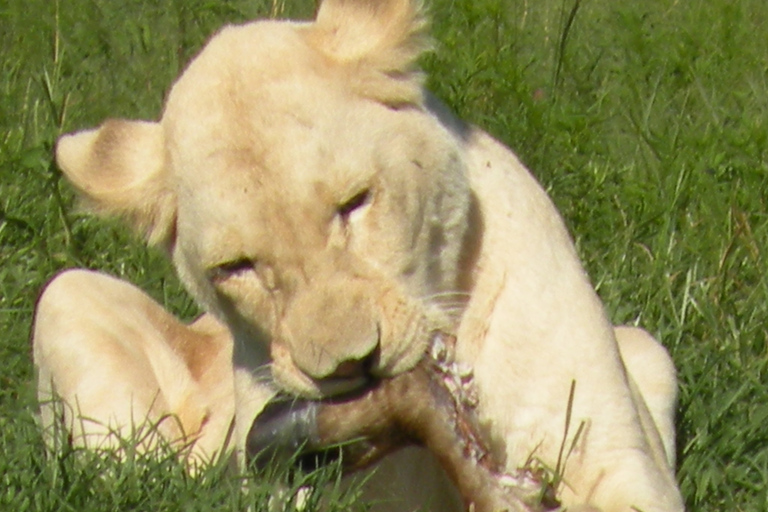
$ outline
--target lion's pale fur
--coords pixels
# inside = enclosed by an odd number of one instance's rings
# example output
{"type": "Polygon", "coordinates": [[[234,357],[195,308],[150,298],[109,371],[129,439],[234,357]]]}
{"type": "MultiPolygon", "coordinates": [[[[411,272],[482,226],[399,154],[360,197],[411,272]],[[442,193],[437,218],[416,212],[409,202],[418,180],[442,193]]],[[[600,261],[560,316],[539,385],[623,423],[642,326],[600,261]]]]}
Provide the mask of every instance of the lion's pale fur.
{"type": "Polygon", "coordinates": [[[682,511],[673,473],[675,373],[665,349],[642,330],[612,327],[581,266],[563,222],[542,188],[511,152],[481,130],[462,124],[424,92],[415,60],[428,45],[422,4],[406,0],[325,0],[314,23],[264,21],[222,30],[192,63],[172,89],[160,123],[112,120],[95,129],[61,137],[56,161],[96,212],[126,216],[150,242],[165,246],[188,290],[209,313],[199,326],[183,326],[129,286],[101,275],[77,271],[58,277],[41,298],[33,340],[43,396],[54,389],[84,414],[122,427],[141,415],[176,414],[179,420],[168,438],[198,436],[201,457],[222,449],[235,410],[234,447],[241,447],[251,422],[274,390],[257,370],[270,361],[275,383],[290,391],[315,398],[360,385],[359,363],[374,375],[384,377],[410,369],[424,353],[431,329],[456,330],[458,359],[473,367],[480,398],[479,413],[487,439],[511,472],[533,459],[554,468],[562,445],[570,447],[560,497],[565,505],[589,504],[606,511],[682,511]],[[576,382],[569,436],[562,439],[571,383],[576,382]],[[121,329],[103,323],[120,316],[120,308],[98,309],[127,302],[121,329]],[[179,339],[208,340],[187,350],[179,339]],[[194,375],[195,362],[211,363],[194,375]]]}
{"type": "Polygon", "coordinates": [[[186,443],[190,438],[197,439],[193,452],[197,459],[209,459],[220,451],[234,413],[234,392],[231,370],[232,343],[228,331],[210,316],[205,316],[189,326],[184,325],[134,286],[104,274],[82,270],[71,270],[58,275],[46,288],[38,304],[33,334],[35,362],[38,368],[39,395],[44,402],[42,423],[49,428],[53,427],[55,404],[45,404],[56,394],[64,399],[63,418],[77,443],[93,448],[117,447],[122,439],[128,439],[149,420],[168,441],[186,443]]]}

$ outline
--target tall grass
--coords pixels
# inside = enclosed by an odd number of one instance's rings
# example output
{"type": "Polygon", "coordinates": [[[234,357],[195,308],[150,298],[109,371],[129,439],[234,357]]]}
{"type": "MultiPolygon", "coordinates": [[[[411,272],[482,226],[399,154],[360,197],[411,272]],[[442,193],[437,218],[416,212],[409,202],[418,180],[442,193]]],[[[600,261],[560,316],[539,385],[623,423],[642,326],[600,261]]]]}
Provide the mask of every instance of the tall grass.
{"type": "MultiPolygon", "coordinates": [[[[763,0],[649,0],[643,3],[591,0],[434,0],[431,5],[437,49],[423,61],[431,76],[429,86],[465,118],[483,126],[516,150],[550,192],[570,227],[589,272],[615,323],[640,323],[661,338],[676,360],[680,379],[678,476],[690,511],[768,510],[768,264],[768,4],[763,0]]],[[[108,457],[65,452],[46,459],[34,417],[34,388],[28,336],[36,295],[43,284],[60,269],[76,266],[102,269],[138,284],[181,317],[196,313],[162,255],[144,248],[118,224],[82,216],[73,205],[73,194],[52,162],[51,149],[58,134],[95,125],[106,117],[157,118],[169,85],[203,42],[220,24],[275,14],[308,18],[315,8],[309,1],[223,0],[150,0],[129,3],[106,0],[7,0],[0,8],[0,358],[0,510],[201,510],[244,507],[241,480],[225,477],[220,469],[189,478],[168,456],[122,464],[108,457]]],[[[260,488],[260,479],[246,476],[250,486],[260,488]]]]}

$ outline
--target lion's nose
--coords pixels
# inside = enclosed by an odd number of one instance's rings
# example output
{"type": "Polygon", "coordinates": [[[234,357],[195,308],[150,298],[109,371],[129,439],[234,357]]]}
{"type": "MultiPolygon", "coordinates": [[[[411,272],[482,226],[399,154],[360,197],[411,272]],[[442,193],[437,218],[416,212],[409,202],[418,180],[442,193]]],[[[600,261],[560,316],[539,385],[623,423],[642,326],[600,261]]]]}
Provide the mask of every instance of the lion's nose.
{"type": "Polygon", "coordinates": [[[348,280],[331,280],[321,289],[308,289],[294,298],[284,318],[283,340],[289,348],[292,361],[299,370],[316,381],[343,380],[351,381],[369,377],[379,362],[380,348],[380,332],[377,310],[365,289],[361,286],[356,287],[348,280]]]}

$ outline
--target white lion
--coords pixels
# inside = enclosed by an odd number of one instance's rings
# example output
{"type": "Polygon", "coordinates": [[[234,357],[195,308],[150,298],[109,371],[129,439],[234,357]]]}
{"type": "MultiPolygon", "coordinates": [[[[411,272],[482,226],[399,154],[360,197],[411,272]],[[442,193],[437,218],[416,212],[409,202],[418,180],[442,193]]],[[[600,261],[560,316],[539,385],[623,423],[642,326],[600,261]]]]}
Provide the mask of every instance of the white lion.
{"type": "MultiPolygon", "coordinates": [[[[95,212],[126,217],[149,242],[166,248],[184,284],[208,314],[186,327],[131,285],[92,271],[74,270],[55,277],[40,299],[33,336],[41,399],[57,393],[70,405],[65,416],[77,442],[93,447],[109,441],[108,428],[125,431],[137,421],[173,414],[178,420],[161,422],[161,431],[170,441],[196,439],[191,451],[205,459],[223,450],[242,450],[251,423],[277,388],[312,399],[340,394],[411,369],[423,356],[433,330],[448,330],[457,334],[456,358],[473,369],[479,400],[478,415],[486,440],[511,473],[533,459],[555,468],[561,446],[573,446],[557,497],[564,506],[607,511],[671,512],[684,509],[674,478],[675,371],[666,350],[640,328],[613,328],[581,265],[561,219],[546,193],[510,151],[480,129],[461,123],[424,92],[416,61],[428,45],[422,6],[417,0],[324,0],[314,22],[261,21],[220,31],[173,86],[160,122],[106,121],[101,127],[61,137],[56,161],[95,212]],[[569,391],[575,382],[569,438],[563,439],[569,391]],[[262,368],[269,363],[275,385],[264,383],[262,368]]],[[[444,479],[424,450],[409,449],[387,458],[369,486],[393,510],[410,510],[421,504],[440,511],[456,509],[444,479]]],[[[43,406],[45,424],[53,422],[52,409],[43,406]]]]}

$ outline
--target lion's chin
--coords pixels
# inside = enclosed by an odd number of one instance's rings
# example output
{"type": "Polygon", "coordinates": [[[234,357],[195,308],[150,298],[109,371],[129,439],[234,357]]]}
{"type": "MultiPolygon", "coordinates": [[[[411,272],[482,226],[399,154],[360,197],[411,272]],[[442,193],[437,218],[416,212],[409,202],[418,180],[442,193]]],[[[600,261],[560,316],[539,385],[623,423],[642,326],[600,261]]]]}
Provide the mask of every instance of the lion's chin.
{"type": "Polygon", "coordinates": [[[295,369],[286,369],[278,365],[274,364],[272,368],[272,376],[279,389],[289,395],[311,400],[318,400],[352,394],[359,392],[370,387],[376,379],[368,375],[364,375],[346,378],[335,378],[315,379],[295,369]]]}

